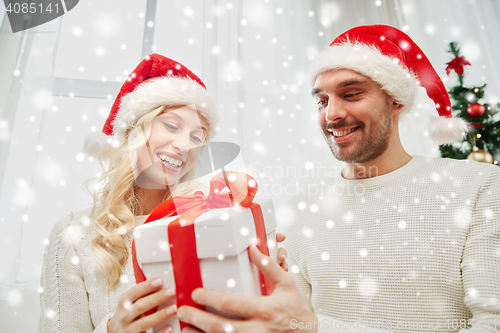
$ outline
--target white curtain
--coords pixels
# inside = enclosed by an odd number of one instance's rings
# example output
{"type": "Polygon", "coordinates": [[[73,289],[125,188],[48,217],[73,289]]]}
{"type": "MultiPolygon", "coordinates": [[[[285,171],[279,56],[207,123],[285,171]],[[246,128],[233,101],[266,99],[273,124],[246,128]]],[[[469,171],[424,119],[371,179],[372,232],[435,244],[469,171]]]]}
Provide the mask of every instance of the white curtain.
{"type": "MultiPolygon", "coordinates": [[[[420,45],[448,86],[456,82],[454,77],[447,79],[444,68],[452,56],[446,53],[447,43],[456,39],[473,65],[468,67],[466,84],[488,83],[486,101],[498,101],[500,88],[499,69],[494,57],[500,53],[499,28],[500,3],[493,0],[474,1],[466,0],[368,0],[364,1],[248,0],[243,1],[193,0],[178,2],[147,0],[129,2],[107,0],[94,4],[81,2],[71,11],[58,19],[20,34],[29,42],[25,48],[19,47],[16,56],[18,60],[5,72],[13,75],[16,66],[22,65],[20,88],[11,94],[0,94],[0,106],[13,105],[2,110],[0,124],[11,115],[8,132],[2,132],[2,142],[7,148],[0,163],[3,171],[0,202],[0,321],[6,332],[36,331],[37,315],[35,302],[45,240],[57,220],[73,211],[88,207],[91,198],[80,188],[82,183],[100,171],[96,162],[81,153],[81,144],[86,134],[101,129],[113,100],[122,82],[146,54],[156,52],[180,61],[199,75],[217,101],[220,119],[217,141],[230,141],[240,145],[245,168],[258,182],[260,199],[274,199],[280,229],[285,231],[289,214],[286,204],[291,196],[299,192],[316,196],[322,180],[341,169],[342,164],[333,158],[317,127],[315,105],[310,95],[307,72],[311,59],[339,34],[354,26],[368,24],[388,24],[404,30],[420,45]]],[[[436,113],[422,88],[416,108],[400,125],[403,144],[410,154],[438,156],[438,148],[428,139],[427,128],[428,117],[436,113]]],[[[0,48],[12,36],[3,32],[0,36],[0,48]]]]}

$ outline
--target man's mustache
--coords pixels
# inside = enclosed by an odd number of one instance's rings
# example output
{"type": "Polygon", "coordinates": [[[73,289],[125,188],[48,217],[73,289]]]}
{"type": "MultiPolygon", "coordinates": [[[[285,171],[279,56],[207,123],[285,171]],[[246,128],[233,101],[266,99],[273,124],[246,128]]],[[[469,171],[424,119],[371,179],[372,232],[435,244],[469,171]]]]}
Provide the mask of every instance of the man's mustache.
{"type": "Polygon", "coordinates": [[[353,127],[360,126],[360,128],[363,124],[359,122],[348,122],[343,120],[339,122],[337,122],[335,123],[330,121],[326,122],[324,126],[323,127],[324,132],[335,130],[340,128],[349,127],[353,127]]]}

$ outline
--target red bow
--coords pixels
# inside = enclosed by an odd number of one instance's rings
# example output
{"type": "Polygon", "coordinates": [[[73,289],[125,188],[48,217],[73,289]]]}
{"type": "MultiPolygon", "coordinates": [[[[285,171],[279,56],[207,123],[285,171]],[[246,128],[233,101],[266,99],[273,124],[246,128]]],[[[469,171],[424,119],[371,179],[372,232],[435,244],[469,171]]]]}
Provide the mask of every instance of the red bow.
{"type": "MultiPolygon", "coordinates": [[[[177,291],[177,307],[187,305],[203,309],[205,308],[192,301],[191,294],[194,289],[203,287],[199,265],[193,265],[194,262],[198,262],[194,224],[195,219],[211,209],[225,208],[237,205],[251,209],[255,224],[257,237],[257,246],[263,254],[269,255],[265,226],[260,205],[253,202],[258,186],[252,177],[244,173],[227,171],[216,175],[211,179],[209,196],[204,196],[202,191],[197,191],[194,195],[178,196],[163,202],[154,209],[144,223],[146,223],[170,216],[181,215],[179,218],[169,223],[168,228],[168,235],[172,265],[177,291]],[[231,192],[220,193],[227,186],[231,192]]],[[[132,243],[132,254],[134,271],[137,283],[144,282],[146,278],[136,258],[135,243],[132,243]]],[[[259,277],[262,295],[269,295],[272,291],[272,284],[259,271],[259,277]]],[[[152,309],[145,314],[155,313],[156,309],[152,309]]],[[[187,325],[180,321],[181,329],[187,325]]]]}
{"type": "Polygon", "coordinates": [[[467,65],[471,65],[469,61],[466,60],[464,56],[460,56],[455,58],[451,61],[447,63],[446,71],[447,75],[449,75],[451,71],[452,70],[453,70],[459,75],[463,75],[464,71],[464,66],[467,65]]]}

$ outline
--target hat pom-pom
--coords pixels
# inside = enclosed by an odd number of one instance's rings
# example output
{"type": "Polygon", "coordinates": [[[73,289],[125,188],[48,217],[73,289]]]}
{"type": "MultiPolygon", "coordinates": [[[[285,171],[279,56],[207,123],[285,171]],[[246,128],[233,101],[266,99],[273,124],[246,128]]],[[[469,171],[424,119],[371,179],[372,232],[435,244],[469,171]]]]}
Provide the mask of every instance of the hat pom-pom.
{"type": "Polygon", "coordinates": [[[431,139],[440,145],[450,145],[465,138],[468,129],[465,121],[461,118],[453,117],[448,118],[439,116],[433,116],[430,122],[430,135],[431,139]]]}
{"type": "Polygon", "coordinates": [[[108,141],[110,137],[101,132],[95,132],[89,134],[85,137],[83,147],[83,151],[94,158],[98,158],[100,153],[105,147],[109,145],[108,141]]]}

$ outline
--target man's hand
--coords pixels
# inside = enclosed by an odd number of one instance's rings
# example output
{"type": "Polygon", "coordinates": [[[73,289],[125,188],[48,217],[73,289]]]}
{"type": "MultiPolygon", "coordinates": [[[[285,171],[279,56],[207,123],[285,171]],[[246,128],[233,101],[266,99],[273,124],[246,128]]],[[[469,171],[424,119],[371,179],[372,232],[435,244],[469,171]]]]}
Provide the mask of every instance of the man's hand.
{"type": "Polygon", "coordinates": [[[243,318],[242,320],[229,319],[188,306],[181,306],[177,313],[179,319],[198,328],[187,327],[181,332],[186,333],[197,333],[201,331],[209,333],[272,332],[314,332],[318,330],[302,330],[292,329],[291,321],[296,322],[311,323],[312,328],[317,320],[316,315],[310,311],[300,294],[292,277],[283,270],[269,257],[262,254],[253,244],[249,249],[250,259],[265,276],[273,283],[274,289],[270,296],[250,297],[202,288],[195,289],[192,294],[192,299],[199,304],[211,307],[222,312],[239,316],[243,318]]]}

